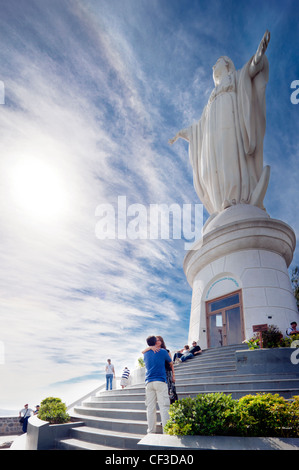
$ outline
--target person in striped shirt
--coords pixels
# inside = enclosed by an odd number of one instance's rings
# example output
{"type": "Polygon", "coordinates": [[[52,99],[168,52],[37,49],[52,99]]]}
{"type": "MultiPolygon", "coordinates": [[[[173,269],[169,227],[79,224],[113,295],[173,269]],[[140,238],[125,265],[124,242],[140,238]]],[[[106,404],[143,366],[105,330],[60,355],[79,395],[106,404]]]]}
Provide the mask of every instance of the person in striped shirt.
{"type": "Polygon", "coordinates": [[[120,384],[122,388],[126,387],[127,386],[129,381],[130,371],[126,366],[123,371],[120,384]]]}

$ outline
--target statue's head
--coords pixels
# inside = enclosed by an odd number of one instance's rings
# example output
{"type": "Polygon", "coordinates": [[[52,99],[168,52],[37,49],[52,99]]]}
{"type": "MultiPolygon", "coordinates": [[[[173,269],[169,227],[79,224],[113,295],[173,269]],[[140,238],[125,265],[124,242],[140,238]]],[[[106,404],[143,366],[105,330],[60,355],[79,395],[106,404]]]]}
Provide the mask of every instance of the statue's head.
{"type": "Polygon", "coordinates": [[[213,77],[215,84],[216,85],[220,83],[221,79],[224,75],[227,75],[235,71],[235,67],[232,61],[229,57],[225,56],[221,56],[213,67],[213,77]]]}

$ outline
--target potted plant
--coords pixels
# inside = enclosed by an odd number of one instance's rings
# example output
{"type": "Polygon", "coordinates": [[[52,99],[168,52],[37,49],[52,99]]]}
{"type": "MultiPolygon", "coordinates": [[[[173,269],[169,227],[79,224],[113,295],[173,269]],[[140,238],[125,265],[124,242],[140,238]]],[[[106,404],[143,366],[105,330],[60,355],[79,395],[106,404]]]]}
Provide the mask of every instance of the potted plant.
{"type": "Polygon", "coordinates": [[[66,423],[70,421],[70,417],[67,412],[67,408],[60,398],[49,397],[44,399],[41,403],[40,409],[38,414],[38,418],[45,421],[49,422],[49,424],[61,424],[66,423]]]}

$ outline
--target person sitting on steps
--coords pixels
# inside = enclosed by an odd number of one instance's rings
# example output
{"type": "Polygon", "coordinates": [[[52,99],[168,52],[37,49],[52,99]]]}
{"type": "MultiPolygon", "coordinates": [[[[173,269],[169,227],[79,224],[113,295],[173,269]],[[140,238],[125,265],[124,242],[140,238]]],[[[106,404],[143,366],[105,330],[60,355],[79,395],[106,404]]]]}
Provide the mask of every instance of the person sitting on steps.
{"type": "Polygon", "coordinates": [[[174,354],[173,360],[174,364],[176,361],[176,363],[180,362],[179,359],[180,358],[185,354],[188,354],[190,350],[189,346],[187,345],[185,345],[184,348],[178,351],[174,354]]]}
{"type": "Polygon", "coordinates": [[[180,360],[178,361],[183,362],[194,357],[194,356],[202,353],[202,351],[199,345],[198,346],[196,341],[193,341],[192,343],[192,347],[190,348],[189,353],[185,354],[178,359],[180,360]]]}

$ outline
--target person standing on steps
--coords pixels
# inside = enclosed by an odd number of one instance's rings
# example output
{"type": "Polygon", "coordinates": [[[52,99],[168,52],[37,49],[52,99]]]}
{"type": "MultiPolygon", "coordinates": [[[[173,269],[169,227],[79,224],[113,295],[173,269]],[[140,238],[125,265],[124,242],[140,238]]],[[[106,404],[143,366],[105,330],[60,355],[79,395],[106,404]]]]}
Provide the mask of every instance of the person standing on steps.
{"type": "Polygon", "coordinates": [[[110,386],[110,390],[112,390],[113,376],[115,379],[115,371],[114,366],[111,362],[111,359],[107,359],[107,363],[105,368],[106,374],[106,389],[107,391],[110,386]]]}
{"type": "MultiPolygon", "coordinates": [[[[176,392],[175,381],[175,374],[173,361],[172,363],[165,362],[166,375],[167,381],[168,391],[169,395],[170,403],[171,404],[178,400],[178,397],[176,392]]],[[[158,335],[156,336],[158,345],[160,344],[160,348],[162,348],[166,350],[169,354],[170,356],[170,352],[166,347],[165,342],[161,336],[158,335]]]]}
{"type": "MultiPolygon", "coordinates": [[[[170,363],[166,361],[165,362],[166,375],[170,404],[171,404],[178,400],[175,384],[175,379],[174,362],[170,363]]],[[[157,340],[155,346],[149,347],[142,351],[142,355],[146,352],[151,349],[155,352],[159,352],[161,348],[162,349],[165,349],[168,353],[170,356],[170,352],[166,347],[164,340],[161,336],[157,335],[155,340],[157,340]]]]}
{"type": "Polygon", "coordinates": [[[28,420],[33,413],[33,410],[30,408],[28,408],[28,404],[25,404],[23,409],[19,411],[19,414],[20,422],[22,425],[22,429],[25,434],[27,431],[28,420]]]}
{"type": "MultiPolygon", "coordinates": [[[[163,430],[169,418],[169,412],[170,402],[168,392],[166,373],[165,362],[172,364],[172,360],[167,351],[161,348],[157,353],[151,348],[144,353],[144,359],[146,371],[145,377],[146,391],[146,397],[145,404],[146,404],[148,428],[146,433],[155,433],[156,429],[157,411],[156,406],[158,402],[160,412],[163,430]]],[[[146,341],[149,347],[155,347],[157,340],[155,336],[149,336],[146,341]]]]}
{"type": "Polygon", "coordinates": [[[128,368],[129,367],[125,367],[123,371],[120,384],[123,390],[128,384],[129,383],[130,371],[128,368]]]}

